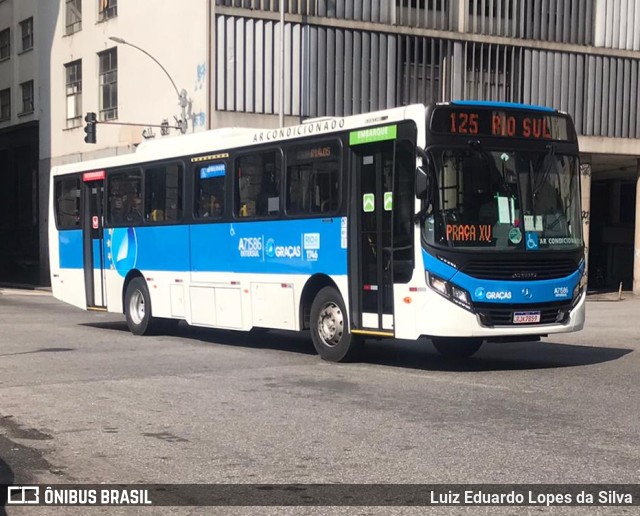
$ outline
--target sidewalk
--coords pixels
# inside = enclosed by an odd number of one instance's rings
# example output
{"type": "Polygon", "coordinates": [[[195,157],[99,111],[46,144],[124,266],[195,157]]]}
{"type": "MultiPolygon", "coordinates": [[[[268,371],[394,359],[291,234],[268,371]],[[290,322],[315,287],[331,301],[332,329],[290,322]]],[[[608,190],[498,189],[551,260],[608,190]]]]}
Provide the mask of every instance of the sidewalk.
{"type": "Polygon", "coordinates": [[[617,302],[632,299],[638,298],[632,291],[621,291],[599,292],[589,292],[588,290],[586,301],[594,301],[617,302]]]}
{"type": "Polygon", "coordinates": [[[51,295],[51,287],[38,286],[27,284],[0,282],[0,295],[51,295]]]}

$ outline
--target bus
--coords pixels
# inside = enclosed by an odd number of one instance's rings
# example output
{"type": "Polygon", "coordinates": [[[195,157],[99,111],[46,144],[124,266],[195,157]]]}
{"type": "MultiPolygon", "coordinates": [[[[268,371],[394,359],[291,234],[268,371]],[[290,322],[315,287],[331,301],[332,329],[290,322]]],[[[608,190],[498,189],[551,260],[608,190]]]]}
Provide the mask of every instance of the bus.
{"type": "Polygon", "coordinates": [[[456,101],[429,105],[413,105],[353,116],[313,119],[299,125],[273,129],[219,129],[139,144],[134,153],[54,167],[50,189],[49,246],[53,296],[82,309],[123,313],[130,330],[138,336],[166,331],[183,319],[190,325],[241,331],[257,329],[307,330],[321,359],[338,362],[352,358],[365,338],[430,339],[442,356],[469,357],[486,341],[539,340],[541,336],[580,330],[585,322],[585,263],[581,221],[578,143],[572,120],[567,114],[545,107],[506,103],[456,101]]]}

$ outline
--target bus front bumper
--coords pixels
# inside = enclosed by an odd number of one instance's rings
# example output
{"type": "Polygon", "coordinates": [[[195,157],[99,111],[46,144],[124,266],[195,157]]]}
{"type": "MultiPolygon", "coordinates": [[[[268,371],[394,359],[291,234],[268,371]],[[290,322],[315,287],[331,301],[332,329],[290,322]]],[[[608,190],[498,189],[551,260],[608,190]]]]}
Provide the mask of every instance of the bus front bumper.
{"type": "MultiPolygon", "coordinates": [[[[416,329],[418,334],[414,337],[402,336],[396,330],[396,336],[402,338],[416,338],[420,336],[437,337],[478,337],[488,339],[493,337],[524,336],[531,336],[572,332],[581,330],[584,326],[586,293],[582,293],[572,307],[567,307],[562,322],[556,322],[544,324],[515,324],[511,322],[507,324],[498,323],[487,325],[487,318],[482,316],[478,313],[473,313],[451,302],[432,292],[428,292],[422,304],[418,304],[416,329]]],[[[530,309],[516,309],[520,311],[537,311],[541,309],[532,304],[530,309]]],[[[506,308],[502,312],[508,313],[510,309],[506,308]]],[[[500,309],[500,305],[496,304],[495,308],[500,309]]]]}

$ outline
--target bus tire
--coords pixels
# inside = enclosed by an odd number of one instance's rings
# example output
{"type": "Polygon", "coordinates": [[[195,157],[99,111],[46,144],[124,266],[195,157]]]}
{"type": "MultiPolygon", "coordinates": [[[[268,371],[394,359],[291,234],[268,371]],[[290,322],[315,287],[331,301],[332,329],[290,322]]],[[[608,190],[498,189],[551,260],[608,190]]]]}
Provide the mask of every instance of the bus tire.
{"type": "Polygon", "coordinates": [[[354,357],[361,342],[359,338],[349,332],[348,316],[340,293],[333,287],[324,287],[317,294],[311,306],[310,317],[310,333],[315,349],[323,360],[334,362],[348,361],[354,357]]]}
{"type": "Polygon", "coordinates": [[[482,345],[483,340],[479,338],[432,338],[432,342],[437,351],[444,357],[454,359],[460,359],[469,357],[478,351],[482,345]]]}
{"type": "Polygon", "coordinates": [[[149,292],[145,280],[139,277],[132,279],[127,288],[125,295],[125,313],[127,324],[131,332],[135,335],[148,335],[153,333],[158,325],[158,320],[152,316],[151,303],[149,292]]]}

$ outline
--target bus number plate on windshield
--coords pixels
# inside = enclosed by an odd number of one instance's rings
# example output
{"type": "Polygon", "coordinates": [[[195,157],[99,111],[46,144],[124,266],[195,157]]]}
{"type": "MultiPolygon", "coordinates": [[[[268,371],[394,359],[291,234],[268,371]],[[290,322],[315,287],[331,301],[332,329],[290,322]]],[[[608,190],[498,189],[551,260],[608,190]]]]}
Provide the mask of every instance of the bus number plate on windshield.
{"type": "Polygon", "coordinates": [[[526,312],[514,312],[513,317],[513,324],[522,324],[539,323],[541,319],[540,311],[528,311],[526,312]]]}

